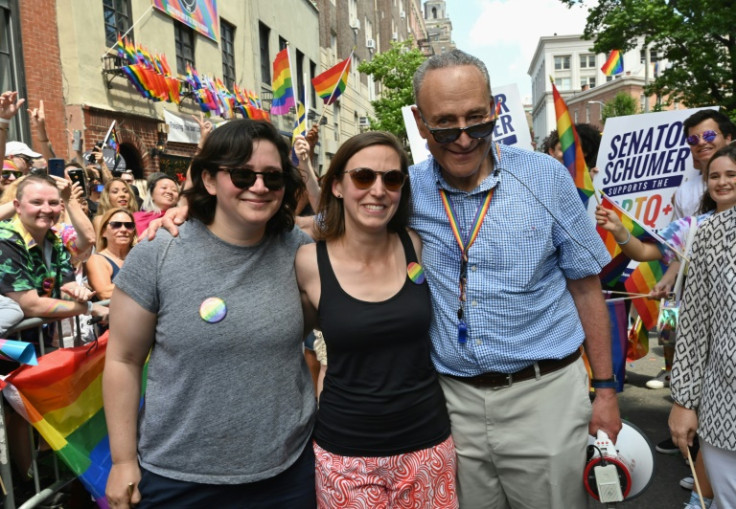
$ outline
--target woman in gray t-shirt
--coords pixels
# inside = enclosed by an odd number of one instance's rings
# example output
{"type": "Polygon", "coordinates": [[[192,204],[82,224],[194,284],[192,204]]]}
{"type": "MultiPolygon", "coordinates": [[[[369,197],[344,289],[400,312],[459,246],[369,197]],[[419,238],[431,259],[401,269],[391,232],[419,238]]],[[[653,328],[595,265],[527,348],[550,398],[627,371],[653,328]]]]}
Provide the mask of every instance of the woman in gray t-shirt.
{"type": "Polygon", "coordinates": [[[107,486],[107,499],[117,507],[140,503],[138,507],[249,507],[249,502],[267,503],[257,507],[314,507],[314,456],[308,444],[312,430],[316,405],[310,377],[300,350],[304,329],[300,300],[293,265],[297,248],[311,239],[294,227],[293,211],[302,185],[298,172],[289,161],[289,147],[270,123],[237,119],[217,129],[209,136],[191,168],[192,187],[186,193],[190,218],[175,238],[162,230],[152,242],[142,242],[132,250],[118,276],[111,302],[110,338],[102,387],[113,463],[107,486]],[[144,405],[140,406],[141,378],[149,351],[144,405]]]}

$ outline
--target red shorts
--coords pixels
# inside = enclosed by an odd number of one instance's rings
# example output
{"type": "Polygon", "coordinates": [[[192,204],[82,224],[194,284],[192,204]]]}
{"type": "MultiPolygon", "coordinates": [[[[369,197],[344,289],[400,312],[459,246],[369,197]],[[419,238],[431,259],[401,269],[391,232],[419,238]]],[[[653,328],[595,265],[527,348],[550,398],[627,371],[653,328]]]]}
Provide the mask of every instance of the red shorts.
{"type": "Polygon", "coordinates": [[[456,492],[456,459],[453,439],[449,438],[443,442],[433,447],[409,453],[383,457],[361,457],[336,455],[326,451],[314,443],[316,470],[316,485],[318,508],[323,509],[338,509],[342,508],[359,509],[415,508],[420,509],[455,509],[459,507],[456,492]]]}

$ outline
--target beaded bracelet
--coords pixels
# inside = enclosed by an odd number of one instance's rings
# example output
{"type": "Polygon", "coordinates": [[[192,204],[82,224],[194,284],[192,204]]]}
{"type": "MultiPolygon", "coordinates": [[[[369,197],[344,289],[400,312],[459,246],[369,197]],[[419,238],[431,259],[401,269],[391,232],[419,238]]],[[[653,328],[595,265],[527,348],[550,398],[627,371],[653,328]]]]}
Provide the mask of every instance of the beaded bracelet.
{"type": "Polygon", "coordinates": [[[627,239],[622,242],[616,241],[618,245],[622,246],[628,244],[631,239],[631,232],[627,230],[627,234],[628,233],[627,239]]]}

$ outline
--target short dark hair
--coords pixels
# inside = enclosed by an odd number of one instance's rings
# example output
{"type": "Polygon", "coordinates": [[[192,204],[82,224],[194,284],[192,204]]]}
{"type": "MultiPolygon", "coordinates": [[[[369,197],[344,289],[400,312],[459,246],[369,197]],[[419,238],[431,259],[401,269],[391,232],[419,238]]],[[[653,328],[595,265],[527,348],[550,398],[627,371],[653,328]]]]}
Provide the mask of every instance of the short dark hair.
{"type": "Polygon", "coordinates": [[[731,136],[732,139],[736,138],[736,126],[725,114],[713,109],[707,109],[698,111],[686,119],[683,123],[683,130],[686,137],[689,132],[689,130],[704,121],[710,119],[714,120],[718,125],[720,130],[724,137],[731,136]]]}
{"type": "Polygon", "coordinates": [[[15,198],[19,201],[21,200],[25,188],[35,183],[38,184],[46,184],[58,190],[55,180],[46,174],[30,174],[26,175],[18,185],[16,189],[16,193],[15,198]]]}
{"type": "MultiPolygon", "coordinates": [[[[401,144],[395,136],[388,132],[376,131],[370,131],[353,136],[342,144],[332,159],[329,167],[322,180],[322,192],[319,205],[319,213],[321,217],[316,224],[315,239],[320,240],[331,240],[342,236],[345,231],[344,206],[343,201],[332,194],[333,182],[341,180],[345,174],[345,168],[349,159],[362,150],[371,146],[382,145],[392,148],[399,155],[401,172],[408,175],[408,157],[401,144]]],[[[397,210],[387,225],[389,231],[397,232],[407,228],[410,209],[410,179],[406,179],[401,191],[401,196],[397,210]]]]}
{"type": "Polygon", "coordinates": [[[547,137],[543,140],[542,147],[543,152],[548,155],[552,155],[550,152],[554,150],[554,148],[559,141],[559,136],[556,129],[551,131],[547,137]]]}
{"type": "MultiPolygon", "coordinates": [[[[709,160],[703,173],[703,178],[707,181],[709,173],[710,167],[714,160],[721,157],[728,157],[732,162],[736,163],[736,143],[733,142],[716,151],[709,160]]],[[[708,212],[717,208],[717,204],[710,195],[710,193],[706,190],[701,200],[700,213],[703,214],[708,212]]]]}
{"type": "Polygon", "coordinates": [[[597,162],[597,158],[601,141],[601,132],[599,128],[593,125],[586,123],[576,123],[575,126],[584,156],[585,161],[588,168],[592,168],[596,166],[597,162]]]}
{"type": "Polygon", "coordinates": [[[213,131],[207,137],[201,151],[193,160],[190,171],[192,187],[184,192],[189,204],[189,215],[208,225],[214,220],[217,201],[217,197],[210,194],[205,187],[201,174],[206,171],[213,175],[220,171],[220,167],[234,167],[244,164],[251,158],[253,151],[253,141],[258,140],[265,140],[274,144],[279,154],[285,182],[285,191],[279,210],[266,224],[266,234],[276,234],[293,229],[295,210],[298,200],[305,187],[297,169],[292,163],[290,157],[290,148],[276,128],[268,122],[241,119],[231,121],[213,131]]]}

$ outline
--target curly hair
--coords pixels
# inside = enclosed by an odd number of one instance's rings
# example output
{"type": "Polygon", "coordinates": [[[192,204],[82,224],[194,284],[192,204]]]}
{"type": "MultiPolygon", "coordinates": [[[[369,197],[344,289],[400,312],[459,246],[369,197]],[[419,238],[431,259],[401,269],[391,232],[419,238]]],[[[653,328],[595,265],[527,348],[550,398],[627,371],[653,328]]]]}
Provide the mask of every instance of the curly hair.
{"type": "MultiPolygon", "coordinates": [[[[342,236],[345,231],[344,205],[342,199],[338,199],[331,191],[334,182],[339,181],[344,177],[345,168],[348,162],[355,154],[368,147],[379,145],[386,146],[393,149],[399,157],[401,173],[408,174],[408,157],[396,137],[388,132],[371,131],[356,135],[342,144],[332,159],[329,167],[322,180],[322,187],[323,191],[320,198],[319,211],[321,218],[317,223],[315,236],[316,240],[331,240],[342,236]]],[[[397,211],[388,223],[387,227],[389,231],[396,232],[407,228],[410,209],[410,182],[406,179],[401,191],[401,196],[397,211]]]]}
{"type": "Polygon", "coordinates": [[[213,222],[217,203],[217,197],[208,193],[201,174],[205,171],[214,176],[223,167],[234,167],[244,164],[251,159],[255,140],[265,140],[271,142],[278,150],[285,182],[284,196],[277,212],[266,224],[266,234],[271,235],[291,230],[295,223],[294,219],[297,202],[305,187],[297,168],[290,161],[290,147],[275,127],[270,122],[241,119],[232,121],[216,129],[207,137],[199,154],[193,159],[190,171],[192,186],[183,193],[189,204],[189,215],[208,225],[213,222]]]}

